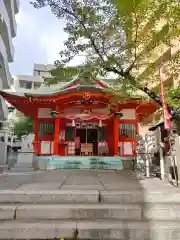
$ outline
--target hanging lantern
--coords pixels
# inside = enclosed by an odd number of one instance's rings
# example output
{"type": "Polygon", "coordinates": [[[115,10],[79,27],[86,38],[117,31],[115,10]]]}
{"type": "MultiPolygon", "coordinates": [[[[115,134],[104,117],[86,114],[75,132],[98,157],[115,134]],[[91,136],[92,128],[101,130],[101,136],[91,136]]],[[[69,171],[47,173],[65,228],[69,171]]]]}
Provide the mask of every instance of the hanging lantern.
{"type": "Polygon", "coordinates": [[[75,127],[75,120],[72,120],[72,127],[75,127]]]}
{"type": "Polygon", "coordinates": [[[99,120],[99,125],[100,129],[102,126],[102,122],[103,121],[99,120]]]}

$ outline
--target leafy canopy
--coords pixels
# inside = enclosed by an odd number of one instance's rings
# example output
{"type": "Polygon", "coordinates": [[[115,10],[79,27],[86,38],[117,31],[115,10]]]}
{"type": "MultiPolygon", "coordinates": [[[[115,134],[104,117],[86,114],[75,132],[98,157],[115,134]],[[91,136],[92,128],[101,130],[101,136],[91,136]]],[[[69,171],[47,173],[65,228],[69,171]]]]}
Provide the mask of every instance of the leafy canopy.
{"type": "Polygon", "coordinates": [[[172,38],[179,36],[180,30],[179,23],[180,9],[180,3],[175,0],[113,0],[33,0],[34,7],[39,8],[49,6],[53,14],[58,18],[64,20],[65,24],[64,31],[68,34],[68,38],[64,43],[64,48],[60,53],[60,59],[55,62],[57,68],[53,74],[55,82],[64,78],[69,78],[77,73],[81,76],[85,76],[92,81],[98,76],[107,76],[110,72],[114,73],[121,86],[124,85],[138,89],[144,92],[162,106],[160,96],[151,91],[147,86],[151,76],[157,68],[157,61],[153,62],[154,56],[158,57],[156,48],[161,48],[169,45],[172,38]],[[69,67],[72,59],[84,55],[84,62],[74,68],[69,67]],[[139,73],[146,68],[148,69],[142,74],[139,73]]]}
{"type": "Polygon", "coordinates": [[[24,118],[21,118],[15,121],[14,124],[14,134],[17,135],[17,136],[20,140],[23,135],[28,135],[29,133],[33,133],[33,120],[31,118],[27,117],[22,117],[24,118]]]}

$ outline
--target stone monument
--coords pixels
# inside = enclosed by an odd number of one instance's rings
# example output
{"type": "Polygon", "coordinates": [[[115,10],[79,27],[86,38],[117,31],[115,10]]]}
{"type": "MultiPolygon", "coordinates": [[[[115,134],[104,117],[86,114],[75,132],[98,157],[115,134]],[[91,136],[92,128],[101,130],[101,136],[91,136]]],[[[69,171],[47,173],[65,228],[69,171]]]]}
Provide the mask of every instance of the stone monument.
{"type": "Polygon", "coordinates": [[[33,152],[34,152],[32,143],[34,139],[34,134],[30,134],[28,135],[22,136],[21,141],[21,150],[19,151],[18,158],[18,163],[25,163],[32,164],[33,156],[33,152]]]}

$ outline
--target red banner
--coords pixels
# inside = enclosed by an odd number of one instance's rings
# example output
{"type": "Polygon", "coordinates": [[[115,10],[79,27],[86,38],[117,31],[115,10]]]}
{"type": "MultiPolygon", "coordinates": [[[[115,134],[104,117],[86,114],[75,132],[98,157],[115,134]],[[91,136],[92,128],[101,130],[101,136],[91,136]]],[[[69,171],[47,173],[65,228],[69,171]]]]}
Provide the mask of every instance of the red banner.
{"type": "Polygon", "coordinates": [[[161,67],[159,72],[160,76],[160,86],[161,96],[163,111],[164,121],[164,125],[165,129],[170,129],[171,127],[170,115],[168,111],[167,103],[165,101],[164,85],[164,75],[163,70],[161,67]]]}

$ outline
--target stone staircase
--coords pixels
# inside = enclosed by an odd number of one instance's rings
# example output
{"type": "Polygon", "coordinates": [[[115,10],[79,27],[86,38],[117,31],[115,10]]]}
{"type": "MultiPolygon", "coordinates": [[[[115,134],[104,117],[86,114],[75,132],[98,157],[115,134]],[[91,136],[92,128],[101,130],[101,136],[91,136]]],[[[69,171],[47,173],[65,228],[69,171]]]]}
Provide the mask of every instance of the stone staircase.
{"type": "Polygon", "coordinates": [[[148,192],[148,194],[139,190],[130,191],[82,190],[25,190],[15,190],[0,190],[0,239],[57,239],[64,238],[65,240],[70,239],[79,240],[77,239],[113,240],[167,240],[171,239],[176,240],[180,240],[180,195],[177,190],[171,193],[167,192],[148,192]]]}

